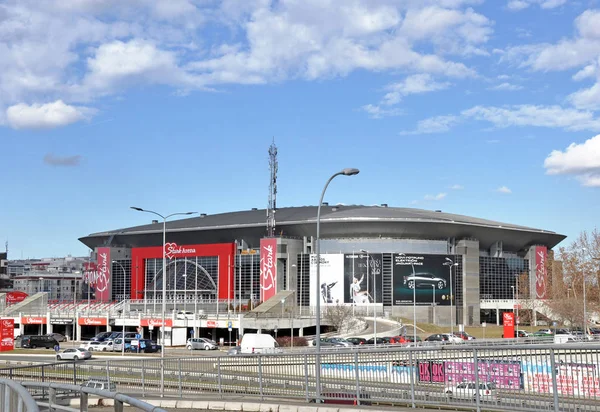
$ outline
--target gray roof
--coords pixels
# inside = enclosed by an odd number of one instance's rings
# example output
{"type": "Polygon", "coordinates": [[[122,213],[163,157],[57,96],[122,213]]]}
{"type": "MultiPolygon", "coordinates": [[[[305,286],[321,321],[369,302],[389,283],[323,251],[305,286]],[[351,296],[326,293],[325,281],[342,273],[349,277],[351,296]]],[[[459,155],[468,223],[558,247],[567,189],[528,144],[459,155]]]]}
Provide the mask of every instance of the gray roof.
{"type": "MultiPolygon", "coordinates": [[[[566,237],[550,231],[438,211],[418,209],[377,206],[345,205],[323,205],[321,209],[321,225],[322,237],[352,237],[385,235],[387,237],[419,237],[428,239],[454,237],[471,237],[492,243],[495,239],[514,243],[514,247],[523,248],[529,244],[538,243],[553,247],[566,237]],[[516,236],[523,238],[517,241],[516,236]]],[[[267,209],[259,209],[200,216],[178,220],[168,221],[166,226],[169,233],[192,234],[207,240],[230,242],[236,239],[265,236],[267,209]],[[227,237],[218,235],[227,233],[227,237]]],[[[318,206],[283,207],[276,210],[277,233],[281,230],[288,236],[314,236],[318,206]]],[[[137,241],[132,239],[162,232],[162,222],[95,233],[79,239],[89,247],[98,246],[101,239],[120,237],[122,241],[117,243],[138,246],[154,244],[160,245],[162,240],[157,242],[137,241]]]]}

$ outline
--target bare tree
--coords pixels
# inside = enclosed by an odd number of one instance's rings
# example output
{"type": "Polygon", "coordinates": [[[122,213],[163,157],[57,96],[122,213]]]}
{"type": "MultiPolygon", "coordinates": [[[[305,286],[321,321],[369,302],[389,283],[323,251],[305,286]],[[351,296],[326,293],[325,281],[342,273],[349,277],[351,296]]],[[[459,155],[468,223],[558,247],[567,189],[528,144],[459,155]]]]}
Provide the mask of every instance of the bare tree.
{"type": "Polygon", "coordinates": [[[338,331],[342,331],[347,324],[353,319],[354,319],[352,307],[347,305],[339,304],[324,307],[325,308],[325,318],[331,326],[332,326],[338,331]]]}

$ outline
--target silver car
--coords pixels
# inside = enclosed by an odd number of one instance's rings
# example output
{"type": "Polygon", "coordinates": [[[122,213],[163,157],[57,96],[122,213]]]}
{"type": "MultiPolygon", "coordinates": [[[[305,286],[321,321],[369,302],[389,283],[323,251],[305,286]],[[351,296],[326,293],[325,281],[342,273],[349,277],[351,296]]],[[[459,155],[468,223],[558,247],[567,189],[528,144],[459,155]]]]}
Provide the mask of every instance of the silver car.
{"type": "Polygon", "coordinates": [[[418,272],[408,276],[404,276],[404,284],[408,286],[409,289],[420,288],[424,287],[429,288],[433,286],[440,290],[446,288],[446,280],[428,272],[418,272]]]}
{"type": "Polygon", "coordinates": [[[215,341],[205,338],[189,338],[186,344],[186,349],[190,350],[194,350],[198,349],[203,350],[215,350],[219,348],[215,341]]]}
{"type": "Polygon", "coordinates": [[[57,353],[56,358],[58,360],[76,360],[74,361],[80,360],[91,359],[92,355],[91,352],[86,350],[82,348],[70,348],[64,350],[61,352],[57,353]]]}

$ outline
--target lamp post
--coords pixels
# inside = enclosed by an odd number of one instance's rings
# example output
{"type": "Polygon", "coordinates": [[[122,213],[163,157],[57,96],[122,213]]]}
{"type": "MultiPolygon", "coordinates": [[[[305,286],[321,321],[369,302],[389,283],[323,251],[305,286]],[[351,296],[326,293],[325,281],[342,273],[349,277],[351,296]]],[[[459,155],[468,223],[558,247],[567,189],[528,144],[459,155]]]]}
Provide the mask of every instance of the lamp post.
{"type": "Polygon", "coordinates": [[[431,285],[432,287],[432,312],[433,322],[431,323],[435,324],[435,304],[436,306],[435,297],[435,285],[431,285]]]}
{"type": "MultiPolygon", "coordinates": [[[[156,212],[137,207],[129,207],[132,209],[141,212],[151,213],[162,218],[163,220],[163,235],[162,250],[163,254],[162,263],[162,311],[161,334],[162,341],[161,352],[161,396],[164,396],[164,365],[165,343],[165,324],[166,302],[166,252],[165,248],[166,242],[166,222],[168,218],[179,215],[191,215],[198,212],[185,212],[175,213],[164,216],[156,212]]],[[[156,296],[154,296],[154,300],[156,300],[156,296]]]]}
{"type": "MultiPolygon", "coordinates": [[[[373,299],[374,303],[373,311],[374,319],[374,347],[376,347],[377,343],[376,339],[377,337],[377,317],[376,308],[377,298],[376,294],[377,294],[376,290],[377,282],[374,274],[374,279],[373,283],[374,291],[373,299]]],[[[369,280],[369,272],[370,266],[369,262],[370,254],[367,250],[363,249],[359,249],[361,253],[365,253],[367,256],[367,270],[366,274],[367,278],[367,283],[369,280]]],[[[367,288],[367,292],[368,294],[368,290],[367,288]]]]}
{"type": "Polygon", "coordinates": [[[125,270],[123,266],[119,261],[113,260],[112,263],[114,264],[118,264],[120,267],[123,273],[123,294],[124,292],[123,298],[123,302],[122,309],[121,309],[123,325],[122,326],[122,335],[121,339],[122,343],[122,348],[121,353],[124,357],[125,341],[125,308],[126,286],[126,274],[125,270]]]}
{"type": "Polygon", "coordinates": [[[321,208],[326,190],[331,181],[336,177],[340,175],[351,176],[358,174],[360,170],[353,168],[347,168],[334,174],[328,179],[322,191],[317,210],[316,247],[316,257],[317,261],[316,268],[316,291],[315,296],[317,297],[316,308],[316,354],[315,389],[316,401],[320,403],[320,376],[321,372],[320,343],[320,327],[321,323],[320,302],[320,235],[320,218],[321,208]]]}
{"type": "Polygon", "coordinates": [[[452,267],[454,266],[458,266],[458,263],[454,263],[453,260],[450,259],[446,257],[445,259],[446,261],[443,265],[449,266],[450,284],[450,301],[451,311],[450,315],[451,329],[451,333],[453,336],[454,326],[454,303],[453,288],[452,267]]]}
{"type": "Polygon", "coordinates": [[[587,248],[583,247],[582,250],[582,273],[583,295],[583,330],[584,340],[587,339],[587,308],[586,291],[586,287],[585,256],[586,251],[587,253],[587,248]]]}

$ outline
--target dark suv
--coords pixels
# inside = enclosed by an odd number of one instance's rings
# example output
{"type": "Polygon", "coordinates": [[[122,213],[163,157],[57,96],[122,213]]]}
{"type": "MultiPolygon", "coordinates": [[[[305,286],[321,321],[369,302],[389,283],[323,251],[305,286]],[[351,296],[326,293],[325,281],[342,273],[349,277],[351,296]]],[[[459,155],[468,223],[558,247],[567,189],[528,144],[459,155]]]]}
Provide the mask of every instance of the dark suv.
{"type": "Polygon", "coordinates": [[[21,348],[30,348],[34,349],[38,347],[52,348],[59,343],[51,336],[29,335],[24,335],[21,340],[21,348]]]}

